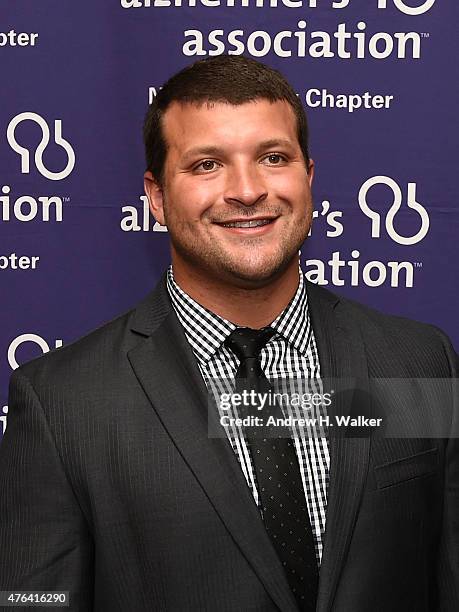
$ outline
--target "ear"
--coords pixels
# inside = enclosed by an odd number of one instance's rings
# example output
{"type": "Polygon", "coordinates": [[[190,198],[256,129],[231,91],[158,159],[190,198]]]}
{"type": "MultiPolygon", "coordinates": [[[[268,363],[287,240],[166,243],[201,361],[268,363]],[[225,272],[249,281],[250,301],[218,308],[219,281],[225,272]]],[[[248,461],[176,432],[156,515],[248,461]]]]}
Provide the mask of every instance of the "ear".
{"type": "Polygon", "coordinates": [[[155,179],[150,171],[146,171],[144,175],[144,190],[149,202],[149,207],[152,214],[156,221],[162,226],[166,226],[164,211],[164,204],[163,191],[157,180],[155,179]]]}
{"type": "Polygon", "coordinates": [[[311,159],[309,159],[308,179],[310,189],[312,186],[312,184],[314,176],[314,167],[315,165],[313,160],[311,159]]]}

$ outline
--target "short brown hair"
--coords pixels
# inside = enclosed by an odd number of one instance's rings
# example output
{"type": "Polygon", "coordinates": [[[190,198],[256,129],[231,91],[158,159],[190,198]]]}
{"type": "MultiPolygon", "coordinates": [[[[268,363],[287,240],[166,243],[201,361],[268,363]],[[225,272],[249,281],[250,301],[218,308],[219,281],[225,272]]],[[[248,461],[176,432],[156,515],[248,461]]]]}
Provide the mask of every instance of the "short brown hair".
{"type": "Polygon", "coordinates": [[[278,71],[252,59],[241,56],[220,55],[198,61],[172,76],[158,92],[148,109],[144,124],[144,142],[147,168],[159,183],[162,184],[164,167],[167,151],[167,146],[162,131],[162,117],[172,102],[192,103],[221,102],[237,105],[264,98],[271,102],[280,101],[287,101],[293,109],[296,117],[298,139],[307,168],[309,167],[308,136],[308,127],[304,109],[292,87],[278,71]]]}

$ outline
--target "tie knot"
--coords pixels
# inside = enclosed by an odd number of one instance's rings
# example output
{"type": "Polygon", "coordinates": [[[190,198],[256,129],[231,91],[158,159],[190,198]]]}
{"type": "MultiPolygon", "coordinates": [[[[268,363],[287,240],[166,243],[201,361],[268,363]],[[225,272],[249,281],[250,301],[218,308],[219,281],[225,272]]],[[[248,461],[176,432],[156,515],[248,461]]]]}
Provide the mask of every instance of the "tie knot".
{"type": "Polygon", "coordinates": [[[254,329],[243,327],[239,327],[232,332],[225,341],[226,345],[233,350],[236,355],[241,361],[250,358],[257,358],[260,352],[276,332],[273,328],[267,327],[260,329],[254,329]]]}

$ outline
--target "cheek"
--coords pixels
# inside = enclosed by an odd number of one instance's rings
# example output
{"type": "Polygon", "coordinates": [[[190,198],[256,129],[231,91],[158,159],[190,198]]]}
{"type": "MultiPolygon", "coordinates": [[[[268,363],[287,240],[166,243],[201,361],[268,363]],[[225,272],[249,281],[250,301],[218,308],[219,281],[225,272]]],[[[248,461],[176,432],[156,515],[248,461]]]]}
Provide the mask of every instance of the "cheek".
{"type": "Polygon", "coordinates": [[[311,193],[308,185],[304,183],[300,184],[288,180],[278,185],[276,192],[279,197],[286,200],[294,211],[301,211],[303,212],[310,207],[311,197],[311,193]]]}
{"type": "Polygon", "coordinates": [[[306,172],[299,168],[291,169],[284,172],[273,173],[268,177],[269,187],[273,194],[277,194],[281,197],[283,196],[291,201],[292,203],[303,202],[310,196],[310,189],[306,172]]]}
{"type": "Polygon", "coordinates": [[[211,184],[207,181],[188,181],[184,180],[172,188],[169,193],[169,200],[171,204],[171,208],[175,208],[174,215],[190,221],[198,221],[203,218],[210,209],[218,202],[220,193],[215,184],[211,184]]]}

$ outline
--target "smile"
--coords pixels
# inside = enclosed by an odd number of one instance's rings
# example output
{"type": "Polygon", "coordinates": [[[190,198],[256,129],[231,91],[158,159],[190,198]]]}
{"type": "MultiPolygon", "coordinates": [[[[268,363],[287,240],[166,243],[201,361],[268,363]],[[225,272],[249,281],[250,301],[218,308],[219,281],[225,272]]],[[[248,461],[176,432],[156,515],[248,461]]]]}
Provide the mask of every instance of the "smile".
{"type": "Polygon", "coordinates": [[[234,219],[223,222],[217,222],[215,223],[232,234],[251,236],[260,236],[272,231],[276,224],[275,223],[279,217],[274,217],[270,218],[264,217],[266,218],[248,219],[234,219]]]}
{"type": "Polygon", "coordinates": [[[272,219],[256,219],[258,220],[244,221],[237,221],[224,223],[220,224],[225,227],[236,228],[246,228],[257,227],[269,224],[274,220],[272,219]]]}

